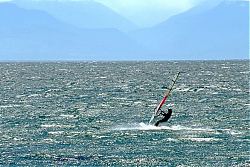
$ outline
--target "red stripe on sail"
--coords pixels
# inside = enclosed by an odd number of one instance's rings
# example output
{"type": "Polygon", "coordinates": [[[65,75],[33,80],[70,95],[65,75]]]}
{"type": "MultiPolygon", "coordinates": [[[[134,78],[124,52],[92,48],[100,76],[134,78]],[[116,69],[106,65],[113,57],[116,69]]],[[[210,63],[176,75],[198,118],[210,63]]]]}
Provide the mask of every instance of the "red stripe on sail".
{"type": "Polygon", "coordinates": [[[159,106],[159,109],[162,107],[165,102],[167,98],[167,96],[165,96],[162,100],[159,106]]]}

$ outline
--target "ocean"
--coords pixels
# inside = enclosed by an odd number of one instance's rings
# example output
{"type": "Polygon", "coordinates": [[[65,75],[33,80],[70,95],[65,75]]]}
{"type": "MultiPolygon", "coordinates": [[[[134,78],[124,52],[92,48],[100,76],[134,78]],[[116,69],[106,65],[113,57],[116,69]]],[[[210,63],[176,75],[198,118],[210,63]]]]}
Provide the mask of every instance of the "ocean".
{"type": "Polygon", "coordinates": [[[194,167],[203,166],[232,167],[250,166],[250,152],[249,113],[250,109],[249,92],[249,60],[236,60],[234,61],[160,61],[82,62],[4,62],[0,63],[0,166],[129,166],[173,166],[183,167],[190,166],[194,167]],[[157,127],[148,124],[154,109],[161,100],[166,89],[177,72],[181,72],[180,76],[171,95],[162,109],[173,108],[173,114],[169,121],[157,127]]]}

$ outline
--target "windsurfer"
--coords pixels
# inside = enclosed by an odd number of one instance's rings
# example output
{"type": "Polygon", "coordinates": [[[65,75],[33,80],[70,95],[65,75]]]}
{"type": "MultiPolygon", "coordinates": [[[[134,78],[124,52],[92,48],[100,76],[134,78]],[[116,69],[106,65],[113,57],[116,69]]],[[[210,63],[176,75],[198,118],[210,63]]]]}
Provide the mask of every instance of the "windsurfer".
{"type": "Polygon", "coordinates": [[[160,123],[168,121],[169,117],[170,118],[172,114],[172,109],[168,109],[168,113],[165,113],[165,112],[161,110],[161,113],[160,114],[164,116],[164,118],[160,120],[155,123],[155,126],[158,126],[159,124],[160,123]]]}

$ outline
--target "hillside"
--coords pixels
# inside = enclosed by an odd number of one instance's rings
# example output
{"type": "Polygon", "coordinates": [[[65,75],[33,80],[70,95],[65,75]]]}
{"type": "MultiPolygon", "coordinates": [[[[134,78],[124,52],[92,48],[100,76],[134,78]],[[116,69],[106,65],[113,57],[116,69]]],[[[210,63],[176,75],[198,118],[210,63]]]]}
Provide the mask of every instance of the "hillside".
{"type": "Polygon", "coordinates": [[[98,59],[103,59],[107,56],[112,59],[117,59],[118,56],[125,59],[128,58],[133,58],[134,54],[143,49],[132,40],[125,34],[115,29],[85,29],[77,28],[69,24],[60,21],[46,12],[38,10],[29,10],[21,8],[11,3],[0,3],[0,19],[1,23],[0,32],[0,56],[2,60],[18,59],[19,60],[31,60],[74,59],[81,59],[85,60],[98,59]]]}
{"type": "Polygon", "coordinates": [[[249,19],[249,2],[239,1],[225,1],[210,9],[202,10],[195,8],[169,19],[162,23],[151,28],[145,29],[131,33],[131,36],[135,38],[140,43],[148,47],[153,48],[155,52],[162,56],[163,54],[166,58],[177,59],[229,59],[240,58],[244,59],[248,58],[249,52],[249,27],[248,23],[249,19]]]}
{"type": "Polygon", "coordinates": [[[87,28],[91,29],[100,28],[113,28],[122,31],[126,32],[131,30],[135,30],[137,27],[136,25],[127,19],[115,12],[111,9],[97,2],[93,1],[68,1],[64,0],[58,1],[45,0],[41,1],[18,0],[13,1],[19,6],[26,9],[33,9],[42,10],[48,13],[58,19],[62,21],[73,25],[80,28],[87,28]]]}

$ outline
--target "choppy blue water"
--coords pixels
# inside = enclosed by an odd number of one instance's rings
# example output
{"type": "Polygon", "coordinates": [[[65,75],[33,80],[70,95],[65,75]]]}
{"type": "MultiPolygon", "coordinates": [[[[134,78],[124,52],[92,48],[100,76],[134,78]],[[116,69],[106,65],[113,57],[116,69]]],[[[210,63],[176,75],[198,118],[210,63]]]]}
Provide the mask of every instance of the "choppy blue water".
{"type": "Polygon", "coordinates": [[[249,94],[249,61],[173,61],[169,62],[91,62],[13,63],[0,63],[0,166],[8,166],[68,166],[185,166],[246,166],[250,165],[249,157],[250,153],[249,114],[250,109],[249,94]],[[147,124],[155,107],[161,99],[165,88],[178,71],[182,72],[171,97],[167,103],[172,103],[173,115],[169,122],[157,127],[147,124]]]}

